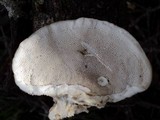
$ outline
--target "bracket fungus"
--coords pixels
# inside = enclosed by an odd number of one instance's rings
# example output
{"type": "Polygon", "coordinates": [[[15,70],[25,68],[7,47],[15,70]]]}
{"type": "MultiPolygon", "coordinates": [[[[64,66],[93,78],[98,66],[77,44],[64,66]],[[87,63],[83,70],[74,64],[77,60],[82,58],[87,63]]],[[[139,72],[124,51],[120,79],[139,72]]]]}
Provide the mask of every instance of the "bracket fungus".
{"type": "Polygon", "coordinates": [[[12,69],[13,69],[15,81],[19,88],[25,92],[32,95],[46,95],[52,97],[55,103],[49,112],[49,116],[50,120],[57,120],[72,116],[82,112],[88,112],[87,108],[94,106],[98,108],[104,107],[107,102],[117,102],[147,89],[150,84],[152,75],[150,64],[144,52],[139,44],[128,32],[123,29],[105,21],[87,18],[78,18],[80,19],[57,22],[42,28],[35,32],[28,38],[21,42],[17,50],[13,59],[12,69]]]}

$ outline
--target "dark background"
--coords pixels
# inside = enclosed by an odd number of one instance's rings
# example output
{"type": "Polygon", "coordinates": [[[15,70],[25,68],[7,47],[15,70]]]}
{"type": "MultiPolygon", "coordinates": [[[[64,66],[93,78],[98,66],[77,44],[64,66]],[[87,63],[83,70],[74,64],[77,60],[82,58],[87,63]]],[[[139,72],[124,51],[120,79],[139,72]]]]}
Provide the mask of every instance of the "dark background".
{"type": "Polygon", "coordinates": [[[105,108],[99,110],[95,108],[90,108],[89,114],[85,113],[82,113],[66,120],[160,120],[160,51],[160,0],[46,0],[42,3],[40,3],[40,0],[0,0],[0,69],[0,120],[48,120],[47,116],[49,108],[52,106],[52,99],[48,97],[44,96],[32,96],[27,94],[23,92],[15,85],[12,70],[11,68],[13,56],[20,42],[26,38],[39,28],[45,25],[58,21],[62,20],[75,19],[80,17],[84,17],[95,18],[101,20],[105,20],[113,23],[127,30],[137,39],[144,50],[151,63],[153,70],[153,77],[151,85],[145,92],[137,94],[132,97],[117,103],[108,103],[105,108]],[[8,15],[7,6],[11,7],[13,13],[10,18],[8,15]]]}

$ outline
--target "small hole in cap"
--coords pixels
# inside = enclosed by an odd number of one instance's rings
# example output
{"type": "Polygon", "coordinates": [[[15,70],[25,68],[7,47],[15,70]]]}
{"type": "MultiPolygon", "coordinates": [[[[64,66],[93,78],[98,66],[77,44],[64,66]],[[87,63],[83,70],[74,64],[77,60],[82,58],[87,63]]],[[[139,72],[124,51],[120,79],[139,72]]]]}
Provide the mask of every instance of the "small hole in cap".
{"type": "Polygon", "coordinates": [[[109,79],[107,77],[101,76],[97,79],[99,85],[103,87],[109,84],[109,79]]]}

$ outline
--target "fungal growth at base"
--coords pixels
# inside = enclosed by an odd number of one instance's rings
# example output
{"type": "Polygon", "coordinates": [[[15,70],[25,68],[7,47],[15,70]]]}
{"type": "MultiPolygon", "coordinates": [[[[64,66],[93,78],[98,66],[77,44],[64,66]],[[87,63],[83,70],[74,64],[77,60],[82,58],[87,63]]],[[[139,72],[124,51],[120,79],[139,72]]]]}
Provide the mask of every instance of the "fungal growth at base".
{"type": "Polygon", "coordinates": [[[28,38],[21,42],[14,56],[12,67],[14,73],[15,81],[19,88],[25,92],[32,95],[46,95],[52,97],[55,103],[49,112],[49,116],[50,120],[57,120],[73,116],[76,114],[83,112],[88,112],[87,108],[94,106],[98,108],[103,108],[107,102],[117,102],[147,89],[151,81],[151,66],[145,54],[137,41],[125,30],[105,21],[86,18],[78,18],[80,19],[57,22],[42,28],[35,32],[28,38]]]}

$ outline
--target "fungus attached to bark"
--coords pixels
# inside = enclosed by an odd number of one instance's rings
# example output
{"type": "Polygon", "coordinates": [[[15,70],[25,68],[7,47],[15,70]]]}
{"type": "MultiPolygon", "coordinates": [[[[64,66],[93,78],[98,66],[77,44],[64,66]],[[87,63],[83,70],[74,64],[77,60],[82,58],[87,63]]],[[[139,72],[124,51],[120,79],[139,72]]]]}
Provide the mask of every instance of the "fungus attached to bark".
{"type": "Polygon", "coordinates": [[[79,18],[81,19],[58,22],[42,28],[34,33],[20,44],[13,59],[13,64],[12,66],[16,84],[24,91],[32,95],[45,95],[53,97],[54,105],[49,112],[49,118],[52,120],[56,120],[71,116],[83,112],[88,112],[87,108],[94,106],[100,108],[104,107],[107,102],[116,102],[131,96],[139,92],[146,90],[150,84],[151,80],[151,66],[145,54],[137,41],[125,30],[105,21],[86,18],[79,18]]]}

